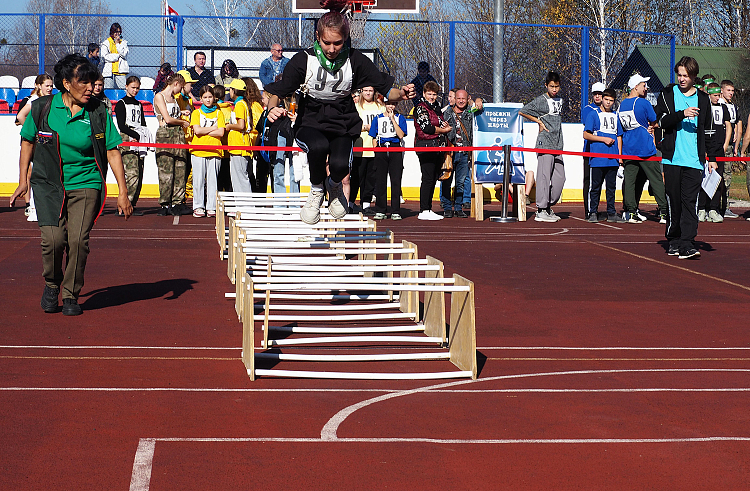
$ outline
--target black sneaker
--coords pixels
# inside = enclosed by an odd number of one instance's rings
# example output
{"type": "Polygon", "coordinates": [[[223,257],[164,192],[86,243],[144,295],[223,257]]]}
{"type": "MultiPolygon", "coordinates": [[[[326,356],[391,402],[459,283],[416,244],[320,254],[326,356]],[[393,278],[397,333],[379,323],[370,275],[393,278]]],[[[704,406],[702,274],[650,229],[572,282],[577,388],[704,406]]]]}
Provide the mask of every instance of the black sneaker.
{"type": "Polygon", "coordinates": [[[598,214],[596,213],[590,213],[587,220],[590,223],[598,223],[598,214]]]}
{"type": "Polygon", "coordinates": [[[454,211],[454,215],[455,217],[464,218],[468,218],[469,216],[468,214],[461,209],[454,211]]]}
{"type": "Polygon", "coordinates": [[[614,215],[608,215],[607,218],[607,222],[614,223],[625,223],[625,220],[624,220],[616,214],[612,214],[614,215]]]}
{"type": "Polygon", "coordinates": [[[679,246],[675,245],[669,245],[667,253],[670,256],[679,256],[680,254],[679,250],[679,246]]]}
{"type": "Polygon", "coordinates": [[[471,204],[469,203],[463,203],[462,208],[463,211],[471,211],[471,204]]]}
{"type": "Polygon", "coordinates": [[[444,218],[452,218],[454,217],[454,213],[453,210],[449,209],[445,209],[443,213],[444,218]]]}
{"type": "Polygon", "coordinates": [[[698,250],[694,247],[691,247],[686,250],[679,253],[679,259],[696,259],[700,257],[700,251],[698,250]]]}
{"type": "Polygon", "coordinates": [[[134,208],[132,212],[131,216],[143,216],[144,214],[144,212],[136,209],[134,208]]]}
{"type": "Polygon", "coordinates": [[[59,288],[55,288],[45,285],[42,297],[41,298],[41,306],[44,312],[49,313],[55,313],[59,311],[58,297],[60,292],[59,288]]]}
{"type": "Polygon", "coordinates": [[[76,299],[64,298],[63,301],[62,313],[66,316],[76,316],[82,314],[82,310],[78,303],[76,299]]]}
{"type": "Polygon", "coordinates": [[[185,215],[189,215],[192,214],[193,210],[184,203],[181,204],[172,206],[171,209],[171,214],[175,216],[185,215]]]}
{"type": "Polygon", "coordinates": [[[171,207],[166,206],[162,206],[160,210],[157,212],[157,216],[165,216],[172,215],[172,212],[171,207]]]}

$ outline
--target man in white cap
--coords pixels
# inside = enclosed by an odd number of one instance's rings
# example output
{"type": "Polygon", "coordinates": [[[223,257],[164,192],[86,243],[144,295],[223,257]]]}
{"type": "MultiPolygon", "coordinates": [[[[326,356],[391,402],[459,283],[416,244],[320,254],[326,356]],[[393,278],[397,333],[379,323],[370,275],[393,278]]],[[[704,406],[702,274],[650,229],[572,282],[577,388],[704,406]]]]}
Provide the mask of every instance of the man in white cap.
{"type": "Polygon", "coordinates": [[[640,169],[644,172],[650,183],[653,194],[657,202],[660,222],[666,223],[667,204],[665,194],[665,189],[659,162],[644,160],[656,155],[656,149],[653,134],[653,129],[657,120],[656,114],[653,107],[645,98],[648,91],[647,83],[650,77],[644,77],[639,74],[635,74],[629,78],[628,86],[630,90],[629,96],[621,102],[618,112],[618,117],[623,130],[623,135],[620,139],[621,154],[638,157],[631,160],[624,160],[623,203],[623,219],[629,223],[642,223],[637,213],[638,198],[643,189],[636,189],[636,178],[640,169]]]}
{"type": "MultiPolygon", "coordinates": [[[[585,125],[588,117],[592,112],[601,112],[602,94],[606,87],[602,82],[596,82],[591,86],[592,102],[584,107],[581,112],[581,123],[585,125]]],[[[583,203],[585,215],[587,219],[590,213],[588,204],[590,199],[588,199],[590,184],[590,172],[589,157],[583,157],[583,203]]],[[[588,140],[584,139],[584,143],[583,152],[588,152],[590,147],[588,140]]]]}

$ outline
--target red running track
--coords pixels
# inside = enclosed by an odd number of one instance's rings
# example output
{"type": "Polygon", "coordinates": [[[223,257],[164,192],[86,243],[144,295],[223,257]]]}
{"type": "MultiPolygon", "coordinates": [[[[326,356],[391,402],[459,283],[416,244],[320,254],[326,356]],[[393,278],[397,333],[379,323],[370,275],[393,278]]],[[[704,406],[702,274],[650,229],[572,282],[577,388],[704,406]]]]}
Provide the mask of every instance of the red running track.
{"type": "MultiPolygon", "coordinates": [[[[262,378],[251,384],[240,359],[241,327],[224,292],[231,291],[210,219],[158,217],[152,213],[126,221],[112,215],[111,203],[93,231],[80,318],[43,314],[38,304],[42,288],[37,227],[24,221],[22,210],[0,209],[0,293],[5,302],[0,321],[0,430],[3,489],[129,489],[134,490],[339,489],[748,489],[750,482],[750,340],[746,322],[750,315],[750,223],[738,220],[700,226],[698,237],[703,255],[699,261],[680,261],[664,253],[663,227],[654,222],[637,225],[589,224],[581,219],[580,205],[559,206],[565,219],[555,224],[535,223],[498,224],[458,218],[428,223],[417,221],[415,212],[401,222],[382,221],[378,226],[393,228],[397,238],[416,241],[421,252],[444,260],[447,274],[458,272],[476,282],[477,334],[482,369],[478,381],[425,382],[327,381],[262,378]]],[[[410,369],[407,362],[387,366],[390,371],[410,369]]]]}

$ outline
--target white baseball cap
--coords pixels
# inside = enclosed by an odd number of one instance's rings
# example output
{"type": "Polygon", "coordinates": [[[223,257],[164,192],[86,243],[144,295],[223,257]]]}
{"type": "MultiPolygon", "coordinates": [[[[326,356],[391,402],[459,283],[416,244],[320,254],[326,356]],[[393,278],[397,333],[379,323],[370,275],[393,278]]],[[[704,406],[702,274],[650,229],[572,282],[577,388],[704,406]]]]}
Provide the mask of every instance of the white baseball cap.
{"type": "Polygon", "coordinates": [[[631,90],[635,88],[640,83],[649,81],[651,77],[644,77],[639,74],[635,74],[630,77],[630,78],[628,82],[628,86],[631,90]]]}
{"type": "Polygon", "coordinates": [[[602,92],[607,89],[606,88],[605,84],[600,82],[599,82],[592,84],[591,91],[593,93],[602,92]]]}

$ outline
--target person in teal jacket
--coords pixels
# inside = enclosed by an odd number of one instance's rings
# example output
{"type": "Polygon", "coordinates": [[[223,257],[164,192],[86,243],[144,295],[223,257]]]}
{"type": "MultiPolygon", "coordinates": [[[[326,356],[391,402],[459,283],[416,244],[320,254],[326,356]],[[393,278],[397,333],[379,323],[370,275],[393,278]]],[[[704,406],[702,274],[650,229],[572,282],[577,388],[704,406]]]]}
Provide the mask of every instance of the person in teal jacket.
{"type": "MultiPolygon", "coordinates": [[[[21,131],[20,176],[26,176],[30,160],[34,162],[30,180],[36,201],[38,221],[41,232],[42,258],[45,286],[41,301],[42,310],[49,313],[60,311],[58,298],[62,292],[63,315],[78,315],[83,312],[77,300],[84,283],[84,272],[89,251],[89,234],[96,220],[103,210],[106,197],[106,166],[109,161],[119,188],[117,210],[128,218],[132,213],[132,206],[128,198],[123,166],[118,146],[122,141],[109,113],[103,104],[91,95],[98,73],[85,57],[75,54],[64,56],[55,66],[54,83],[60,92],[54,95],[42,97],[32,103],[31,115],[25,121],[21,131]],[[63,253],[67,253],[66,265],[63,270],[63,253]]],[[[25,195],[28,190],[25,178],[19,178],[19,185],[9,201],[12,207],[17,198],[25,195]]]]}

